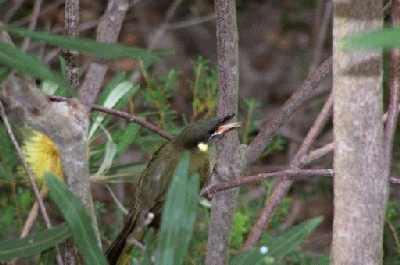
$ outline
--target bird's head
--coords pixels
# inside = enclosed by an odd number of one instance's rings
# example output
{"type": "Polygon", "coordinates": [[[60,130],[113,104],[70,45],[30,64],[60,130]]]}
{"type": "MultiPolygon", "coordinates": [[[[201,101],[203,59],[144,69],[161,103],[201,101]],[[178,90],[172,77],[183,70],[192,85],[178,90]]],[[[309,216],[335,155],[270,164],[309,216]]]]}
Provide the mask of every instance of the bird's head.
{"type": "Polygon", "coordinates": [[[241,127],[238,122],[229,122],[234,116],[234,114],[230,114],[220,118],[216,118],[201,120],[190,124],[175,138],[175,142],[181,146],[186,149],[191,149],[199,146],[201,148],[202,144],[206,145],[212,140],[219,137],[223,136],[227,132],[235,128],[241,127]]]}

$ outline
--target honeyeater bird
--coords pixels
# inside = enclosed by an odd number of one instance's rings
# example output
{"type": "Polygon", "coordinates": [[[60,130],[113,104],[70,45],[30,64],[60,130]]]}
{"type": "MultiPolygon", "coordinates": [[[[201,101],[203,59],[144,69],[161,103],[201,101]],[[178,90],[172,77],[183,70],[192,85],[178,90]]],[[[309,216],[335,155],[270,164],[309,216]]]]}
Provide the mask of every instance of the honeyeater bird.
{"type": "Polygon", "coordinates": [[[206,183],[209,173],[209,164],[207,148],[207,144],[213,139],[222,136],[228,131],[239,126],[237,122],[230,122],[234,115],[230,114],[220,118],[215,118],[198,121],[188,125],[182,132],[171,141],[163,145],[154,153],[152,158],[138,179],[135,188],[134,203],[127,220],[122,230],[107,250],[106,255],[110,265],[121,264],[125,264],[125,262],[121,262],[122,256],[130,252],[132,246],[127,246],[127,241],[128,237],[132,237],[136,240],[141,240],[143,236],[143,229],[155,218],[159,218],[161,214],[164,201],[168,188],[182,153],[185,151],[190,151],[190,161],[189,174],[199,173],[201,185],[206,183]]]}

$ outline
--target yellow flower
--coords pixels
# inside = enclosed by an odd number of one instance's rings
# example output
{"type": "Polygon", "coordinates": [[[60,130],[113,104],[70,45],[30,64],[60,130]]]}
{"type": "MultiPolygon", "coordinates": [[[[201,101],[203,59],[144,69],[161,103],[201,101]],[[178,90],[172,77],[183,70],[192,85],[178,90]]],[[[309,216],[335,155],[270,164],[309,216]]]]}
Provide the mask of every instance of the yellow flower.
{"type": "Polygon", "coordinates": [[[38,184],[41,185],[43,182],[45,172],[50,172],[59,178],[63,180],[63,173],[61,161],[59,153],[57,147],[51,139],[45,135],[35,130],[32,135],[28,137],[24,144],[23,150],[25,154],[27,162],[31,168],[37,179],[38,184]]]}

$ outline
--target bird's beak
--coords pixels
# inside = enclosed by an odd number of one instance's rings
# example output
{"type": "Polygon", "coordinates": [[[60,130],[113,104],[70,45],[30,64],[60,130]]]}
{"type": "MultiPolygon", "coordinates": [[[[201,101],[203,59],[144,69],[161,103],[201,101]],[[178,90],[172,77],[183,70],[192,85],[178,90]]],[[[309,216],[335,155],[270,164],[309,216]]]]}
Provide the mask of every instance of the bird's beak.
{"type": "Polygon", "coordinates": [[[233,129],[241,127],[239,122],[232,122],[230,123],[220,125],[214,133],[210,136],[209,140],[213,140],[212,139],[223,135],[229,131],[233,129]]]}

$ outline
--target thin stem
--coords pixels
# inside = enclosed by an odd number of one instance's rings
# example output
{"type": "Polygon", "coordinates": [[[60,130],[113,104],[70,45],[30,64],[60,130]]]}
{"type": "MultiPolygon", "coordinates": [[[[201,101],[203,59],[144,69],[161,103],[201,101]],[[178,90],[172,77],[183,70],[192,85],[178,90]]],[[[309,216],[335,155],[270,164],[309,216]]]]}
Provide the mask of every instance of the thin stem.
{"type": "Polygon", "coordinates": [[[275,177],[284,177],[295,178],[302,177],[325,176],[333,176],[333,169],[288,169],[286,170],[278,171],[266,173],[261,173],[256,175],[250,176],[242,176],[234,180],[225,182],[207,187],[201,191],[201,196],[206,195],[211,198],[215,193],[235,188],[241,186],[247,185],[262,181],[275,177]]]}
{"type": "MultiPolygon", "coordinates": [[[[157,126],[136,115],[125,112],[107,108],[97,105],[92,105],[91,108],[92,110],[116,116],[117,117],[122,118],[128,121],[133,122],[134,122],[149,130],[158,134],[162,137],[168,140],[172,140],[173,136],[168,133],[157,126]]],[[[66,101],[69,99],[68,98],[57,96],[49,96],[49,99],[53,101],[66,101]]]]}

